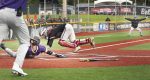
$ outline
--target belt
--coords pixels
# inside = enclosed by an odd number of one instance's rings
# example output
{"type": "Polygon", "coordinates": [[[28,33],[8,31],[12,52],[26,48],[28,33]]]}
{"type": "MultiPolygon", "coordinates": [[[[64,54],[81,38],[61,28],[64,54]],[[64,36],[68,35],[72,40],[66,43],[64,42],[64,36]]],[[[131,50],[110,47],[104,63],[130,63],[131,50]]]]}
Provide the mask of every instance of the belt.
{"type": "Polygon", "coordinates": [[[0,9],[9,10],[7,11],[17,12],[16,16],[20,17],[21,15],[22,17],[22,10],[20,6],[17,10],[13,8],[5,7],[4,8],[0,8],[0,9]]]}
{"type": "Polygon", "coordinates": [[[12,8],[6,7],[0,9],[4,9],[10,11],[15,11],[16,13],[16,10],[12,8]]]}

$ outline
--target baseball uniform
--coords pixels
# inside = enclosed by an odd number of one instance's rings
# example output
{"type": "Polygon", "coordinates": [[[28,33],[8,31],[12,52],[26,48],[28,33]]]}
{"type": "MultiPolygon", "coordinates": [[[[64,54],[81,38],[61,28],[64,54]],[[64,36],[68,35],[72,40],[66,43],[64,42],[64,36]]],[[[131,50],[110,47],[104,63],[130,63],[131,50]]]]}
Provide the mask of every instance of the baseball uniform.
{"type": "Polygon", "coordinates": [[[48,39],[47,46],[48,44],[51,48],[54,39],[59,38],[60,38],[58,43],[60,43],[58,44],[65,47],[74,48],[75,48],[79,46],[80,45],[86,44],[90,43],[92,47],[93,46],[94,48],[95,44],[92,38],[80,39],[76,39],[75,33],[73,28],[71,24],[65,23],[67,24],[63,24],[52,29],[48,30],[48,39]]]}
{"type": "Polygon", "coordinates": [[[23,12],[26,8],[26,6],[27,0],[1,0],[0,3],[0,28],[1,26],[0,33],[0,40],[1,42],[4,38],[3,34],[7,33],[8,32],[8,28],[12,29],[14,34],[15,34],[19,41],[20,45],[17,51],[16,60],[15,58],[14,64],[12,68],[13,72],[14,70],[24,75],[28,75],[25,73],[24,73],[22,69],[21,70],[24,60],[25,56],[29,47],[29,39],[30,41],[29,32],[27,26],[24,20],[22,14],[22,10],[23,12]]]}
{"type": "Polygon", "coordinates": [[[142,31],[138,26],[139,22],[146,19],[147,18],[138,19],[134,18],[136,19],[124,18],[127,20],[131,21],[131,27],[129,33],[130,36],[132,32],[135,28],[136,29],[140,32],[140,36],[142,36],[142,31]]]}

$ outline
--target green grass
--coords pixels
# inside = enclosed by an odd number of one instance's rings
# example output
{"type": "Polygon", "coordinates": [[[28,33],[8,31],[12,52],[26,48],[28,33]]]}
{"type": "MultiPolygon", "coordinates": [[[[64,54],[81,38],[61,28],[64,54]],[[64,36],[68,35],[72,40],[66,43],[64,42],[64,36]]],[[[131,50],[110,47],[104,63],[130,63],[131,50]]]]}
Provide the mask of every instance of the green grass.
{"type": "Polygon", "coordinates": [[[10,70],[6,69],[0,69],[0,80],[150,80],[149,73],[150,75],[150,65],[141,66],[134,66],[118,67],[109,67],[103,68],[105,67],[97,68],[61,68],[45,69],[25,69],[25,73],[26,71],[29,75],[30,76],[23,77],[19,77],[13,76],[10,74],[10,70]]]}
{"type": "Polygon", "coordinates": [[[150,50],[150,43],[146,43],[144,44],[131,46],[124,48],[121,49],[124,50],[150,50]]]}
{"type": "MultiPolygon", "coordinates": [[[[29,76],[23,77],[17,77],[10,74],[11,70],[9,69],[0,69],[0,80],[150,80],[149,73],[150,75],[150,65],[145,65],[141,66],[134,66],[116,67],[110,67],[88,68],[60,68],[42,69],[25,69],[23,70],[29,74],[29,76]]],[[[132,36],[128,36],[128,32],[117,32],[116,30],[116,33],[103,34],[99,35],[91,35],[95,37],[96,44],[97,43],[104,43],[118,41],[133,39],[140,38],[139,34],[137,31],[133,32],[132,36]]],[[[12,50],[16,50],[18,46],[18,42],[16,41],[10,41],[6,42],[5,41],[7,47],[14,49],[12,50]]],[[[63,49],[62,47],[58,45],[58,41],[57,39],[54,43],[53,47],[48,49],[54,49],[56,50],[63,49]]],[[[150,43],[148,44],[138,45],[138,47],[134,47],[134,49],[138,49],[138,51],[141,46],[144,48],[148,48],[150,44],[150,43]]],[[[150,35],[150,32],[147,30],[143,32],[144,34],[144,36],[146,36],[150,35]]],[[[46,41],[48,41],[43,39],[41,41],[42,44],[46,45],[46,41]]],[[[90,37],[92,36],[78,36],[78,38],[83,38],[90,37]]],[[[132,48],[132,47],[127,48],[129,49],[132,48]]]]}

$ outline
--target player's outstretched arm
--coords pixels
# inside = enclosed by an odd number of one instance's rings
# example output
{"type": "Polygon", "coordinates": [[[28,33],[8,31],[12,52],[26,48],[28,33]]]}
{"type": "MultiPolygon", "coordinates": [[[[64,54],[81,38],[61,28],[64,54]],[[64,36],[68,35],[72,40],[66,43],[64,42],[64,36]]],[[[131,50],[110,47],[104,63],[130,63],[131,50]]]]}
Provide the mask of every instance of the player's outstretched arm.
{"type": "Polygon", "coordinates": [[[125,20],[132,21],[132,19],[128,18],[124,18],[127,19],[125,20]]]}
{"type": "Polygon", "coordinates": [[[58,58],[66,58],[66,56],[62,54],[56,53],[49,50],[46,52],[46,53],[50,55],[54,56],[58,58]]]}
{"type": "Polygon", "coordinates": [[[146,19],[147,18],[144,18],[140,19],[137,20],[142,21],[146,19]]]}

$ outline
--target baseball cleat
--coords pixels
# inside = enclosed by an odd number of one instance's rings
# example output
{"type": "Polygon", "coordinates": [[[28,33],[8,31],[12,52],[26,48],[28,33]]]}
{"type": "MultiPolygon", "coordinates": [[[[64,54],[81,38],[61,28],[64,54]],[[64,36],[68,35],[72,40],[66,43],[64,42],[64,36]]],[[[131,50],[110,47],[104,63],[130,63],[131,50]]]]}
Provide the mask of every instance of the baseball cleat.
{"type": "Polygon", "coordinates": [[[12,74],[19,76],[27,76],[28,74],[23,71],[15,61],[12,69],[12,74]]]}
{"type": "Polygon", "coordinates": [[[55,56],[58,58],[65,58],[68,57],[62,54],[56,54],[55,56]]]}
{"type": "Polygon", "coordinates": [[[94,49],[95,47],[94,37],[89,38],[90,40],[90,44],[94,49]]]}
{"type": "Polygon", "coordinates": [[[16,70],[12,70],[12,74],[18,76],[27,76],[29,74],[22,72],[20,72],[16,70]]]}
{"type": "Polygon", "coordinates": [[[79,51],[81,49],[79,45],[78,48],[77,46],[73,52],[75,53],[79,51]]]}

